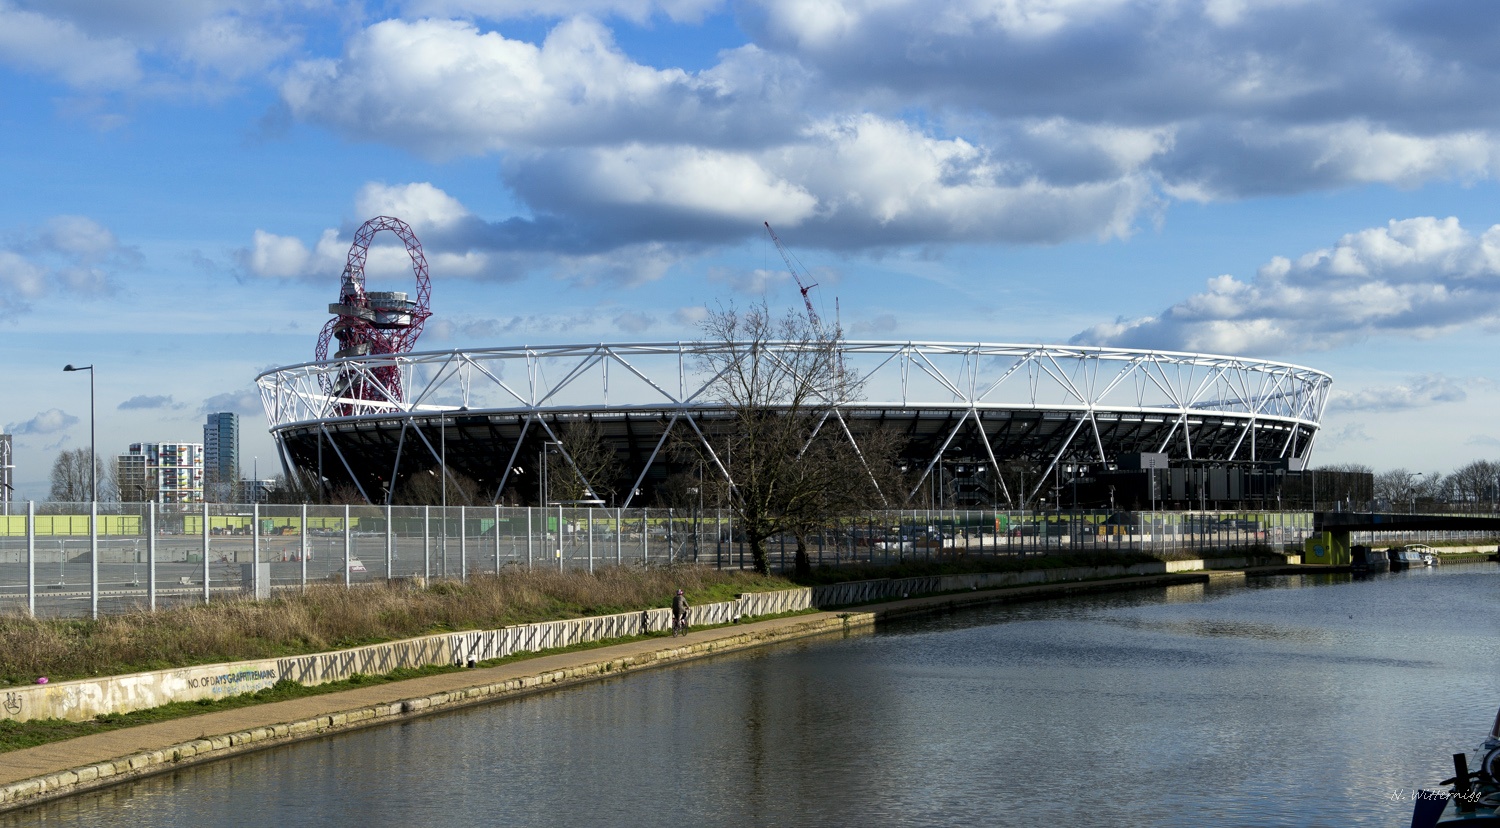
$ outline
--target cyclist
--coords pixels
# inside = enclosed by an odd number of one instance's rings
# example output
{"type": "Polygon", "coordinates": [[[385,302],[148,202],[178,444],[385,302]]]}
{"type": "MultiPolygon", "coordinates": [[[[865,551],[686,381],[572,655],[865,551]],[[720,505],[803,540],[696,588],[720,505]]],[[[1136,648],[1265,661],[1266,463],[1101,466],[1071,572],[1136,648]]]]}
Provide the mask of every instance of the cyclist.
{"type": "Polygon", "coordinates": [[[686,634],[688,627],[688,616],[689,606],[683,590],[679,589],[673,599],[672,604],[673,635],[686,634]]]}

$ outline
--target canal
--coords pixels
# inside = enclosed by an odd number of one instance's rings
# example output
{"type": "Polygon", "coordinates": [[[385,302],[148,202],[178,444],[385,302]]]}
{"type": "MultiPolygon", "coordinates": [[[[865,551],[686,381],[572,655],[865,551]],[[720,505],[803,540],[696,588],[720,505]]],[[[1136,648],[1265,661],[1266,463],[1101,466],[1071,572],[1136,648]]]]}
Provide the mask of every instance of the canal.
{"type": "Polygon", "coordinates": [[[1226,586],[1188,586],[974,611],[889,625],[872,635],[798,642],[296,745],[193,768],[0,818],[0,825],[285,826],[661,825],[706,826],[903,826],[1100,824],[1126,826],[1406,825],[1413,788],[1451,776],[1450,753],[1477,745],[1500,703],[1500,567],[1476,564],[1350,580],[1349,576],[1288,576],[1226,586]]]}

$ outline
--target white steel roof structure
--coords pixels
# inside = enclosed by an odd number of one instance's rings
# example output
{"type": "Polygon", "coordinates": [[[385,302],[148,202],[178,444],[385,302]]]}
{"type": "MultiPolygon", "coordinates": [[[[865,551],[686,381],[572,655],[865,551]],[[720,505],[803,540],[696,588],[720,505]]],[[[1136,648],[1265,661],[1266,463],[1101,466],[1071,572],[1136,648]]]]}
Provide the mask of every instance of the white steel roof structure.
{"type": "MultiPolygon", "coordinates": [[[[337,359],[277,368],[256,380],[285,471],[302,470],[332,482],[353,484],[371,502],[383,502],[405,477],[442,465],[467,475],[498,500],[507,492],[524,503],[532,495],[518,486],[517,467],[559,439],[559,427],[585,419],[596,423],[633,481],[617,506],[635,505],[668,475],[667,436],[702,440],[731,420],[722,403],[711,398],[707,354],[731,347],[723,343],[681,342],[506,347],[337,359]],[[333,396],[326,389],[350,386],[351,375],[375,387],[393,368],[407,399],[398,402],[333,396]]],[[[863,398],[838,407],[846,435],[878,425],[898,429],[908,437],[904,457],[925,474],[946,458],[992,466],[1019,459],[1050,472],[1060,464],[1106,467],[1123,454],[1160,451],[1175,459],[1226,463],[1305,459],[1312,449],[1332,384],[1328,374],[1303,366],[1228,356],[1130,349],[1018,344],[840,341],[844,370],[863,378],[863,398]]],[[[1023,501],[1030,493],[999,491],[999,502],[1023,501]]],[[[797,347],[791,343],[771,343],[770,351],[797,347]]]]}

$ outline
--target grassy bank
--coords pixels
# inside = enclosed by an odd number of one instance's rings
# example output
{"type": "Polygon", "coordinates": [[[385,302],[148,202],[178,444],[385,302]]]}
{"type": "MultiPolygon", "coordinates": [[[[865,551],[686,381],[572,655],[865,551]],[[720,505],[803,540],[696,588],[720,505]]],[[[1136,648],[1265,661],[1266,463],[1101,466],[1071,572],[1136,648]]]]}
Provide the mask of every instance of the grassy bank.
{"type": "MultiPolygon", "coordinates": [[[[385,684],[470,669],[463,666],[431,665],[419,668],[399,668],[381,675],[358,674],[346,680],[315,685],[304,685],[288,680],[254,693],[175,703],[128,713],[103,715],[86,721],[47,719],[22,722],[0,719],[0,753],[57,742],[88,735],[204,714],[385,684]]],[[[487,667],[560,653],[591,650],[644,639],[669,637],[670,633],[663,631],[644,635],[585,642],[541,652],[522,652],[480,663],[477,667],[487,667]]],[[[785,613],[765,617],[775,618],[799,615],[806,611],[785,613]]]]}
{"type": "MultiPolygon", "coordinates": [[[[693,567],[658,569],[603,569],[596,573],[513,570],[498,576],[476,576],[466,583],[439,582],[423,588],[377,584],[350,590],[338,585],[318,585],[305,592],[262,602],[235,600],[87,620],[38,620],[17,616],[0,617],[0,683],[32,683],[40,674],[55,680],[317,652],[444,631],[487,628],[546,620],[626,612],[667,605],[678,587],[697,605],[728,600],[740,593],[798,586],[787,579],[693,567]]],[[[19,723],[0,720],[0,752],[119,728],[462,669],[435,666],[309,687],[286,682],[255,694],[183,703],[80,722],[49,720],[19,723]]],[[[907,562],[894,566],[819,568],[801,586],[859,580],[1152,562],[1162,558],[1142,553],[1099,551],[1014,559],[976,558],[907,562]]],[[[572,649],[588,649],[635,639],[621,639],[577,645],[572,649]]],[[[522,653],[503,660],[537,657],[539,653],[522,653]]]]}
{"type": "Polygon", "coordinates": [[[479,575],[465,582],[439,581],[418,589],[404,584],[371,583],[351,590],[339,585],[312,585],[303,593],[286,593],[270,601],[224,600],[147,612],[143,610],[92,620],[68,619],[37,620],[20,614],[0,616],[0,686],[31,683],[41,676],[56,681],[178,667],[307,654],[429,634],[634,611],[668,605],[677,588],[684,589],[693,605],[729,600],[739,593],[858,580],[1152,562],[1169,556],[1137,552],[1098,550],[1017,558],[957,557],[944,560],[913,560],[891,566],[853,565],[817,569],[799,584],[784,578],[690,566],[659,568],[604,568],[595,572],[511,569],[497,575],[479,575]]]}
{"type": "Polygon", "coordinates": [[[374,584],[351,590],[335,585],[318,585],[268,601],[229,600],[148,612],[144,610],[92,620],[64,619],[39,620],[20,615],[0,617],[0,684],[30,684],[43,675],[54,681],[176,667],[312,653],[453,630],[494,628],[522,623],[618,613],[668,605],[676,589],[683,588],[694,605],[726,600],[739,593],[791,587],[785,579],[696,567],[653,568],[609,568],[595,573],[511,570],[498,576],[476,576],[463,583],[444,581],[416,589],[401,585],[374,584]]]}

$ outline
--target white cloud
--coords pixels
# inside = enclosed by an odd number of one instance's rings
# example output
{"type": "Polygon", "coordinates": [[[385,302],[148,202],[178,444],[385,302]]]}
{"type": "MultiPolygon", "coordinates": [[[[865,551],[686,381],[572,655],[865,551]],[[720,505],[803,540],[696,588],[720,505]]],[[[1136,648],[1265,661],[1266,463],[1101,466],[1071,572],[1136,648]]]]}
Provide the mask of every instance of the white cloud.
{"type": "Polygon", "coordinates": [[[651,315],[640,312],[631,311],[618,314],[613,320],[614,327],[625,333],[637,334],[648,330],[654,326],[656,321],[651,315]]]}
{"type": "Polygon", "coordinates": [[[744,238],[761,219],[806,228],[823,246],[845,248],[958,243],[1041,243],[1127,236],[1143,216],[1159,216],[1166,199],[1213,200],[1380,183],[1409,187],[1435,180],[1471,180],[1493,176],[1500,118],[1473,103],[1500,79],[1485,62],[1460,59],[1485,51],[1469,30],[1425,19],[1415,32],[1398,4],[1384,14],[1353,14],[1312,2],[1144,4],[1120,0],[1016,0],[999,4],[952,0],[837,0],[816,4],[777,0],[748,3],[737,17],[753,42],[721,52],[716,67],[694,72],[645,65],[625,53],[596,15],[689,21],[716,4],[656,5],[647,0],[603,0],[523,6],[506,0],[432,0],[406,6],[408,13],[464,17],[385,20],[356,31],[337,57],[303,59],[280,87],[292,115],[362,140],[391,143],[433,156],[498,154],[505,183],[530,213],[498,232],[517,249],[583,255],[646,240],[675,244],[713,244],[744,238]],[[560,19],[538,44],[471,20],[560,19]]]}
{"type": "Polygon", "coordinates": [[[145,91],[155,95],[164,92],[205,91],[220,81],[230,81],[264,71],[291,53],[300,41],[297,32],[307,21],[294,19],[298,12],[321,5],[315,0],[189,0],[141,3],[84,0],[0,0],[0,60],[22,69],[53,76],[77,90],[91,92],[145,91]]]}
{"type": "Polygon", "coordinates": [[[1099,324],[1073,337],[1073,343],[1264,355],[1329,348],[1371,336],[1387,335],[1429,337],[1463,326],[1500,327],[1500,224],[1475,237],[1454,219],[1425,218],[1390,221],[1387,226],[1347,234],[1334,247],[1310,252],[1293,261],[1278,257],[1263,267],[1252,282],[1225,275],[1209,280],[1206,291],[1192,296],[1154,316],[1099,324]]]}
{"type": "Polygon", "coordinates": [[[289,54],[297,44],[294,37],[270,32],[251,23],[242,17],[224,16],[201,21],[195,29],[181,39],[180,49],[182,56],[196,66],[212,70],[230,78],[236,78],[265,69],[289,54]]]}
{"type": "Polygon", "coordinates": [[[1082,235],[1127,236],[1138,212],[1151,203],[1150,183],[1143,177],[1129,176],[1056,185],[1014,170],[1012,165],[961,139],[934,139],[899,121],[862,116],[811,124],[797,140],[762,152],[705,150],[680,146],[606,148],[514,154],[505,168],[514,190],[538,211],[568,218],[613,238],[666,237],[676,240],[729,240],[769,219],[776,227],[798,228],[824,247],[885,247],[928,242],[1060,241],[1082,235]]]}
{"type": "Polygon", "coordinates": [[[696,221],[726,220],[740,226],[755,226],[764,220],[793,225],[813,214],[817,199],[763,166],[759,159],[739,153],[711,151],[690,147],[629,146],[574,152],[556,152],[517,157],[511,167],[527,166],[524,172],[517,171],[519,188],[531,201],[548,210],[615,212],[623,208],[639,208],[698,217],[696,221]]]}
{"type": "Polygon", "coordinates": [[[577,15],[614,16],[640,23],[648,22],[658,14],[679,22],[697,22],[707,14],[724,7],[724,0],[409,0],[403,5],[409,17],[453,17],[498,20],[521,18],[565,18],[577,15]]]}
{"type": "Polygon", "coordinates": [[[718,267],[713,267],[708,270],[707,277],[710,282],[727,286],[736,293],[751,296],[764,296],[773,290],[792,281],[790,273],[784,269],[771,270],[758,268],[750,270],[743,270],[718,267]]]}
{"type": "Polygon", "coordinates": [[[17,310],[27,307],[28,301],[43,296],[47,291],[49,276],[48,270],[11,251],[0,250],[0,309],[17,310]]]}
{"type": "Polygon", "coordinates": [[[57,216],[47,221],[40,237],[42,245],[55,252],[72,255],[84,260],[95,261],[109,256],[120,250],[120,245],[114,233],[91,219],[83,216],[57,216]]]}
{"type": "Polygon", "coordinates": [[[16,313],[29,311],[34,303],[58,291],[85,297],[110,295],[116,291],[115,276],[116,271],[138,268],[144,259],[136,248],[121,244],[113,232],[89,218],[81,216],[56,216],[44,222],[39,229],[20,229],[7,246],[0,249],[0,310],[16,313]]]}
{"type": "Polygon", "coordinates": [[[421,182],[398,185],[371,182],[364,185],[354,199],[356,215],[371,217],[384,214],[402,219],[419,235],[424,231],[446,229],[463,220],[472,218],[472,214],[459,201],[428,182],[421,182]]]}
{"type": "MultiPolygon", "coordinates": [[[[507,278],[512,275],[489,251],[477,247],[491,244],[488,226],[456,199],[427,182],[392,185],[372,181],[362,186],[355,196],[354,212],[367,220],[381,214],[406,221],[421,244],[432,278],[507,278]]],[[[249,248],[238,250],[235,255],[243,272],[257,278],[328,280],[332,291],[345,265],[354,233],[325,229],[311,249],[300,239],[256,229],[249,248]]],[[[365,265],[367,281],[397,280],[412,277],[413,269],[410,253],[391,231],[381,231],[372,238],[365,265]]],[[[532,262],[525,267],[534,268],[540,263],[532,262]]]]}
{"type": "Polygon", "coordinates": [[[264,415],[264,409],[258,392],[253,387],[239,390],[227,392],[207,397],[199,408],[199,413],[234,412],[244,415],[264,415]]]}
{"type": "Polygon", "coordinates": [[[258,229],[254,233],[251,249],[239,251],[242,268],[253,276],[282,279],[325,277],[334,280],[342,271],[347,245],[341,245],[336,230],[325,229],[311,251],[299,238],[277,235],[258,229]]]}
{"type": "Polygon", "coordinates": [[[1374,438],[1367,433],[1363,423],[1355,422],[1330,427],[1326,422],[1318,436],[1318,450],[1325,451],[1348,447],[1353,444],[1360,444],[1372,442],[1374,438]]]}
{"type": "Polygon", "coordinates": [[[182,407],[175,404],[171,395],[137,395],[120,403],[117,407],[118,410],[149,409],[168,409],[182,407]]]}
{"type": "Polygon", "coordinates": [[[688,306],[674,310],[671,317],[673,322],[679,326],[697,328],[709,317],[710,313],[707,307],[701,306],[688,306]]]}
{"type": "Polygon", "coordinates": [[[79,422],[78,418],[59,409],[54,408],[39,413],[30,419],[19,423],[11,423],[6,425],[4,431],[14,435],[43,435],[52,434],[64,431],[79,422]]]}
{"type": "Polygon", "coordinates": [[[1466,388],[1491,385],[1486,381],[1475,379],[1457,379],[1438,374],[1427,374],[1412,377],[1404,383],[1392,386],[1363,388],[1356,391],[1333,390],[1328,405],[1333,410],[1369,411],[1374,412],[1407,410],[1439,404],[1464,402],[1468,397],[1466,388]]]}
{"type": "Polygon", "coordinates": [[[0,60],[17,68],[55,75],[70,85],[81,88],[111,90],[130,86],[140,79],[142,72],[133,46],[124,40],[112,37],[99,38],[91,37],[70,21],[57,19],[37,12],[20,9],[9,3],[0,2],[0,60]]]}
{"type": "Polygon", "coordinates": [[[874,335],[883,337],[896,332],[899,328],[899,322],[895,314],[881,314],[873,317],[858,319],[851,322],[849,326],[849,335],[854,336],[869,336],[874,335]]]}
{"type": "Polygon", "coordinates": [[[682,261],[684,254],[665,244],[647,242],[627,245],[606,254],[560,256],[552,270],[554,276],[580,286],[590,286],[602,283],[613,283],[625,286],[638,286],[662,278],[671,267],[682,261]]]}
{"type": "Polygon", "coordinates": [[[489,254],[471,250],[461,253],[440,252],[434,256],[428,256],[430,271],[442,277],[482,277],[490,274],[492,260],[489,254]]]}
{"type": "Polygon", "coordinates": [[[477,29],[473,24],[454,20],[382,21],[353,36],[339,60],[307,60],[295,66],[282,86],[282,95],[294,115],[360,137],[397,144],[434,155],[476,154],[512,148],[624,143],[643,138],[681,140],[723,132],[724,103],[714,82],[674,69],[659,70],[633,62],[615,46],[610,32],[597,21],[579,16],[557,25],[540,46],[477,29]]]}

